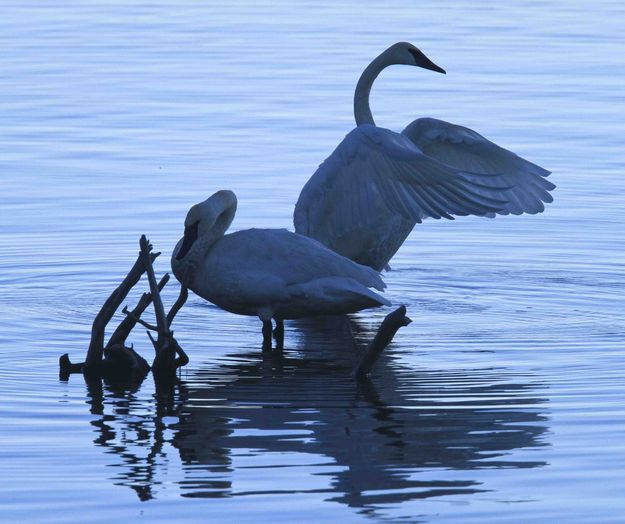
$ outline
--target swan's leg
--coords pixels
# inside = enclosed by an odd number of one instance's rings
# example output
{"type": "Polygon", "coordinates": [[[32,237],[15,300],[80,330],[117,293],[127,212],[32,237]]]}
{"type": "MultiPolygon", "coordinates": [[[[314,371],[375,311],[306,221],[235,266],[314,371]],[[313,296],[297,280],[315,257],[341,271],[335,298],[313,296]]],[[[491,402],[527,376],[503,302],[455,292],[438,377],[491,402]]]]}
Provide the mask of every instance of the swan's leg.
{"type": "Polygon", "coordinates": [[[276,341],[276,349],[282,349],[284,341],[284,321],[280,319],[276,319],[276,326],[273,332],[273,335],[276,341]]]}
{"type": "Polygon", "coordinates": [[[262,330],[263,336],[263,348],[262,346],[263,351],[271,351],[272,347],[272,326],[271,319],[267,321],[263,321],[263,326],[262,330]]]}
{"type": "Polygon", "coordinates": [[[356,340],[352,327],[352,322],[350,318],[346,315],[343,316],[344,321],[344,325],[346,328],[348,335],[348,337],[351,342],[353,349],[358,352],[362,351],[362,350],[356,340]]]}

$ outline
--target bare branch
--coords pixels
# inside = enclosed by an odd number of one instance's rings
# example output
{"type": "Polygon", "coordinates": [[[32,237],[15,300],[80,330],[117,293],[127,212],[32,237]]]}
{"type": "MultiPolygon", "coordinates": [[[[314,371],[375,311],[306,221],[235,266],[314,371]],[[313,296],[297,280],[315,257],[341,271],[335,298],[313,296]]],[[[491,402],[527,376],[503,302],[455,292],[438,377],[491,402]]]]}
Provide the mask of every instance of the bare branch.
{"type": "Polygon", "coordinates": [[[173,321],[175,316],[185,303],[188,297],[188,288],[182,285],[180,289],[179,296],[167,315],[167,324],[169,328],[173,321]]]}
{"type": "Polygon", "coordinates": [[[150,369],[146,361],[131,347],[126,347],[125,342],[132,329],[138,324],[158,333],[156,338],[148,330],[148,335],[155,349],[154,369],[155,377],[161,382],[175,378],[175,370],[188,362],[188,357],[178,344],[169,328],[175,316],[187,299],[188,293],[187,288],[182,288],[178,298],[169,314],[165,314],[160,292],[168,282],[170,276],[166,273],[157,285],[153,266],[153,262],[160,253],[152,253],[152,246],[143,234],[140,240],[140,252],[133,266],[122,282],[106,300],[93,322],[86,363],[72,364],[68,355],[64,355],[59,359],[60,376],[64,381],[72,373],[82,371],[85,377],[107,377],[119,380],[142,380],[150,369]],[[147,273],[151,293],[144,293],[133,310],[129,311],[125,306],[122,311],[126,316],[114,332],[105,349],[104,344],[105,330],[112,317],[131,289],[140,279],[143,272],[147,273]],[[152,325],[140,318],[144,311],[152,303],[154,304],[156,325],[152,325]]]}
{"type": "Polygon", "coordinates": [[[157,324],[159,339],[168,335],[169,334],[169,330],[163,304],[158,289],[150,254],[152,247],[145,235],[142,235],[140,242],[141,252],[146,269],[148,279],[154,307],[157,324]]]}
{"type": "MultiPolygon", "coordinates": [[[[124,344],[127,338],[137,322],[135,319],[140,317],[152,301],[152,294],[148,292],[143,294],[135,307],[131,312],[132,314],[125,317],[114,332],[106,345],[107,348],[116,344],[124,344]]],[[[165,274],[161,279],[158,286],[160,292],[169,281],[169,275],[165,274]]],[[[125,307],[123,311],[128,311],[125,307]]]]}
{"type": "Polygon", "coordinates": [[[403,305],[385,317],[376,334],[363,354],[359,362],[352,372],[352,376],[358,380],[364,379],[370,371],[382,352],[391,341],[399,328],[406,326],[412,322],[410,318],[406,316],[406,307],[403,305]]]}
{"type": "Polygon", "coordinates": [[[105,328],[119,306],[123,301],[132,287],[138,282],[145,269],[146,265],[151,267],[152,262],[159,254],[152,254],[146,258],[140,254],[135,263],[123,281],[113,292],[107,299],[99,312],[96,316],[92,325],[91,338],[85,363],[85,368],[96,369],[102,361],[104,346],[104,340],[105,328]],[[144,260],[149,260],[149,264],[144,264],[144,260]]]}
{"type": "Polygon", "coordinates": [[[148,329],[154,331],[158,332],[158,327],[151,324],[143,320],[135,315],[134,312],[129,311],[125,306],[122,311],[127,317],[131,319],[135,324],[138,323],[148,329]]]}
{"type": "Polygon", "coordinates": [[[175,362],[175,367],[176,369],[180,367],[184,366],[189,363],[189,358],[180,345],[176,343],[175,346],[175,350],[179,357],[175,362]]]}

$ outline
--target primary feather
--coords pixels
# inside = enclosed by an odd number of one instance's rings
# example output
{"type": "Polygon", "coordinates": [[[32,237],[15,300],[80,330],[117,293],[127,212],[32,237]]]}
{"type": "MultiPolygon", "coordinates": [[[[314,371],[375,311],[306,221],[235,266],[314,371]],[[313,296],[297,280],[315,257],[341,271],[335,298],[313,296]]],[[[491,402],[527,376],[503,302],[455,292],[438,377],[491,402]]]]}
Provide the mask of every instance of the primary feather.
{"type": "Polygon", "coordinates": [[[444,72],[411,44],[398,43],[386,50],[365,69],[356,88],[354,104],[357,127],[349,133],[304,186],[295,208],[294,221],[296,232],[315,238],[333,250],[357,262],[379,270],[385,267],[415,225],[426,218],[451,219],[455,216],[536,213],[544,211],[544,203],[553,201],[549,192],[556,187],[545,179],[549,172],[494,144],[472,130],[430,118],[421,118],[409,125],[401,134],[375,126],[368,104],[369,93],[374,80],[382,69],[392,64],[416,65],[439,72],[444,72]]]}

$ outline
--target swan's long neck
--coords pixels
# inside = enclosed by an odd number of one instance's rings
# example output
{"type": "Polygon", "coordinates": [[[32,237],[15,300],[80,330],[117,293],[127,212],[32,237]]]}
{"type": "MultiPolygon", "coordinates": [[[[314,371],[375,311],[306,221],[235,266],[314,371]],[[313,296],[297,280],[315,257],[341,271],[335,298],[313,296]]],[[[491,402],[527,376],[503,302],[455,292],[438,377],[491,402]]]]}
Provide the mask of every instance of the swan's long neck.
{"type": "Polygon", "coordinates": [[[220,191],[199,206],[198,237],[182,260],[177,260],[174,252],[174,260],[172,260],[172,269],[177,278],[185,285],[191,286],[198,269],[203,263],[213,245],[224,236],[235,216],[237,204],[236,198],[232,192],[220,191]]]}
{"type": "Polygon", "coordinates": [[[370,108],[369,101],[370,92],[374,81],[383,69],[390,65],[396,63],[391,60],[389,54],[384,52],[372,61],[363,72],[357,84],[354,97],[354,114],[357,125],[366,124],[375,124],[370,108]]]}
{"type": "Polygon", "coordinates": [[[181,282],[188,287],[192,286],[194,279],[199,267],[201,266],[212,246],[216,241],[224,235],[223,231],[221,234],[202,235],[195,243],[186,256],[181,267],[181,282]]]}

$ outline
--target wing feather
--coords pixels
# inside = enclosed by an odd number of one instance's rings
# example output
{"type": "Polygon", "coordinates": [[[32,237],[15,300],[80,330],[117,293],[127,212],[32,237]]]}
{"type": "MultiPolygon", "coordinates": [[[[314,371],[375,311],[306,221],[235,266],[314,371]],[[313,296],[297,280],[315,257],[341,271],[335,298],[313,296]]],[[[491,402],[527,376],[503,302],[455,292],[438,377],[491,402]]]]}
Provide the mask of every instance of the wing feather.
{"type": "MultiPolygon", "coordinates": [[[[487,199],[493,186],[482,187],[483,179],[475,178],[476,174],[482,175],[493,174],[499,182],[504,182],[508,187],[502,191],[507,203],[496,210],[496,214],[513,214],[518,215],[524,213],[535,214],[544,211],[544,204],[553,202],[553,198],[550,193],[556,186],[546,179],[550,172],[495,144],[473,130],[432,118],[420,118],[411,123],[401,134],[408,138],[426,155],[443,163],[452,168],[471,173],[467,178],[472,178],[473,187],[487,199]]],[[[492,212],[483,214],[493,216],[492,212]]]]}
{"type": "Polygon", "coordinates": [[[353,230],[366,227],[376,219],[376,213],[383,209],[413,222],[421,222],[425,217],[453,219],[454,215],[484,214],[498,212],[508,204],[505,192],[510,190],[510,182],[499,174],[472,172],[447,165],[438,159],[429,157],[405,136],[366,123],[351,131],[310,179],[301,192],[294,214],[296,231],[332,245],[332,240],[353,230]]]}
{"type": "Polygon", "coordinates": [[[296,231],[320,240],[327,245],[334,245],[334,240],[352,231],[365,228],[375,223],[379,213],[389,213],[419,224],[426,217],[452,220],[454,216],[535,213],[543,212],[545,203],[554,201],[549,192],[556,187],[546,179],[548,171],[489,141],[474,131],[435,119],[423,118],[414,121],[400,134],[368,124],[360,125],[351,131],[319,168],[303,188],[295,208],[294,219],[296,231]]]}

